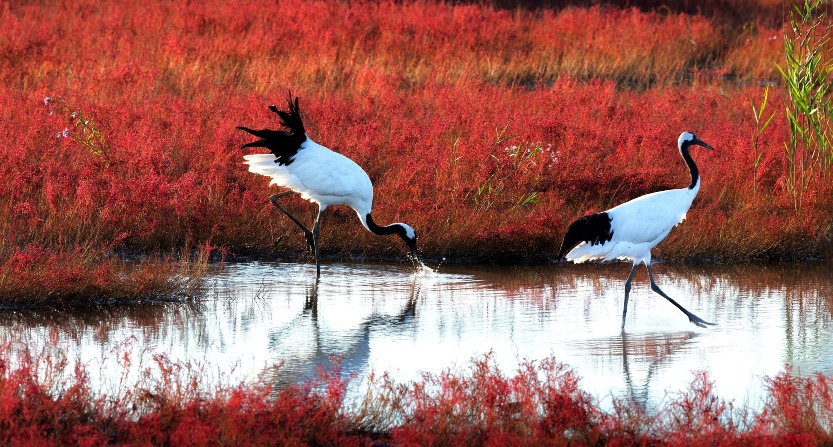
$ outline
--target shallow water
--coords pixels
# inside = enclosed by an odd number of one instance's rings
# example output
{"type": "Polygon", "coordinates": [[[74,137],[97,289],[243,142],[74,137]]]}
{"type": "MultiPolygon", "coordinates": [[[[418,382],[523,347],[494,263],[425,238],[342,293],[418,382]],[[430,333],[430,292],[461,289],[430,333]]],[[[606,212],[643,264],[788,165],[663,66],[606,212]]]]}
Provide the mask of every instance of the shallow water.
{"type": "Polygon", "coordinates": [[[654,266],[654,275],[659,286],[688,310],[718,325],[704,330],[692,325],[680,311],[650,289],[644,267],[635,276],[625,330],[620,330],[624,281],[630,269],[628,264],[533,267],[480,267],[440,266],[437,271],[417,273],[409,265],[325,264],[318,282],[314,280],[314,265],[286,263],[252,263],[227,266],[212,278],[206,299],[199,303],[107,308],[68,312],[50,310],[0,313],[0,340],[22,342],[34,348],[54,346],[86,365],[95,384],[107,390],[124,386],[122,364],[129,361],[133,375],[152,362],[154,353],[165,353],[169,359],[202,365],[206,380],[236,383],[263,374],[280,383],[307,380],[333,357],[340,357],[344,374],[356,373],[358,386],[369,371],[388,371],[400,381],[418,379],[420,372],[439,372],[449,367],[466,368],[469,360],[489,352],[505,374],[511,373],[521,360],[537,360],[552,356],[575,369],[583,387],[608,407],[612,396],[632,397],[648,406],[657,405],[687,387],[698,370],[708,371],[720,397],[756,408],[765,394],[765,380],[791,365],[800,373],[833,372],[833,271],[824,265],[764,266],[654,266]],[[283,367],[273,376],[271,365],[281,362],[283,367]]]}

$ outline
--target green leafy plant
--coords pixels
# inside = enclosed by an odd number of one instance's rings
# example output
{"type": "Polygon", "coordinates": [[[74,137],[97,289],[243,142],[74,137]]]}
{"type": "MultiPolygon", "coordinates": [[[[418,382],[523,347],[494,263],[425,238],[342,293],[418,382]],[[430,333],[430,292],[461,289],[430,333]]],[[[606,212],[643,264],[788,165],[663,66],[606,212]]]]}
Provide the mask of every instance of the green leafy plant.
{"type": "Polygon", "coordinates": [[[788,185],[797,207],[800,203],[800,197],[806,189],[808,180],[816,173],[826,179],[833,164],[833,150],[830,145],[833,134],[833,98],[830,75],[833,70],[833,63],[827,50],[833,25],[829,22],[827,12],[821,8],[827,0],[807,0],[795,4],[790,12],[790,33],[783,38],[787,65],[778,68],[786,84],[789,98],[786,111],[790,132],[789,140],[785,144],[788,166],[788,185]]]}

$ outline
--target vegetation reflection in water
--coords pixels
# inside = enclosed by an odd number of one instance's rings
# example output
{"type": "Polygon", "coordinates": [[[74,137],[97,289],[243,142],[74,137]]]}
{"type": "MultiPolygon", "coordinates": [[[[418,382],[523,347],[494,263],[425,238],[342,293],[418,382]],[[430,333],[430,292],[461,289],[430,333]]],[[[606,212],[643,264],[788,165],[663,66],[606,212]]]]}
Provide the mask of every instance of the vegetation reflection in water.
{"type": "Polygon", "coordinates": [[[695,328],[667,302],[650,292],[644,273],[635,278],[626,332],[620,331],[624,265],[525,267],[484,267],[442,266],[428,275],[415,275],[407,265],[326,264],[317,283],[310,265],[252,263],[229,265],[214,278],[208,298],[202,302],[64,312],[44,310],[9,313],[0,317],[2,339],[9,341],[25,338],[33,347],[57,343],[89,367],[92,378],[104,388],[121,379],[116,350],[129,346],[133,364],[144,364],[154,353],[163,353],[172,360],[198,362],[218,380],[230,382],[263,374],[274,374],[272,381],[282,384],[308,380],[334,359],[340,359],[342,374],[356,374],[355,386],[361,387],[368,372],[389,372],[399,381],[418,380],[421,372],[438,373],[449,367],[464,367],[470,359],[488,353],[502,370],[514,370],[521,361],[553,357],[575,369],[583,388],[609,404],[612,396],[633,398],[649,408],[690,385],[696,371],[708,371],[720,397],[755,407],[765,394],[764,380],[792,365],[797,373],[833,373],[833,281],[827,266],[656,266],[656,278],[669,295],[719,324],[712,329],[695,328]]]}

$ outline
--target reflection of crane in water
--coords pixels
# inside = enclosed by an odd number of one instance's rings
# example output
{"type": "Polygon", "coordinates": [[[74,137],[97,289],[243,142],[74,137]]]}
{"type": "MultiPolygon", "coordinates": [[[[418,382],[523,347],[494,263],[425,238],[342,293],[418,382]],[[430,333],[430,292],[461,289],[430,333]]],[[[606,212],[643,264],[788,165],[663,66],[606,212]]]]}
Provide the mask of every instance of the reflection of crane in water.
{"type": "Polygon", "coordinates": [[[348,374],[363,370],[367,364],[370,356],[370,337],[372,332],[380,330],[393,331],[403,331],[412,328],[416,313],[416,303],[421,291],[421,284],[415,279],[409,291],[407,300],[399,312],[393,315],[385,315],[375,311],[363,319],[361,323],[346,336],[333,340],[323,340],[318,312],[318,281],[313,282],[307,291],[302,313],[281,328],[273,331],[269,334],[269,350],[278,354],[278,367],[271,379],[279,387],[316,378],[320,367],[328,368],[332,366],[334,361],[340,365],[342,371],[348,374]]]}
{"type": "Polygon", "coordinates": [[[642,408],[647,409],[649,398],[650,383],[659,366],[668,363],[668,358],[691,342],[698,334],[693,332],[681,332],[669,334],[647,334],[639,336],[628,335],[624,330],[620,336],[622,350],[621,354],[625,384],[627,389],[627,397],[642,408]],[[634,385],[631,370],[631,360],[628,356],[635,356],[638,363],[648,364],[648,369],[643,383],[634,385]]]}

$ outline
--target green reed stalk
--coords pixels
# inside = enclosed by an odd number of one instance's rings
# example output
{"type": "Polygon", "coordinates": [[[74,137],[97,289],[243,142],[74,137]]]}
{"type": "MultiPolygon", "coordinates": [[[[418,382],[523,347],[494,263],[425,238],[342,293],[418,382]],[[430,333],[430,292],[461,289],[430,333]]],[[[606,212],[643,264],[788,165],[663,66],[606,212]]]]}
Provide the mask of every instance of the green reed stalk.
{"type": "MultiPolygon", "coordinates": [[[[520,144],[507,147],[490,155],[497,163],[496,172],[490,175],[486,181],[477,186],[473,193],[474,204],[478,207],[478,212],[487,211],[497,204],[502,204],[512,209],[535,204],[540,201],[539,192],[533,189],[528,191],[518,185],[522,183],[521,180],[536,164],[544,149],[543,143],[539,142],[533,145],[520,144]]],[[[506,127],[498,132],[494,145],[499,146],[515,137],[505,135],[506,127]]],[[[532,187],[537,186],[539,180],[537,175],[533,174],[532,187]]]]}
{"type": "Polygon", "coordinates": [[[790,130],[790,137],[785,146],[788,163],[788,186],[797,207],[810,179],[817,175],[826,179],[833,164],[833,149],[830,142],[833,137],[833,97],[830,78],[833,68],[828,47],[833,26],[828,20],[828,14],[822,7],[827,5],[831,0],[804,0],[804,4],[796,3],[790,12],[790,34],[785,35],[784,42],[786,61],[785,67],[777,66],[787,86],[790,101],[785,108],[790,130]]]}
{"type": "Polygon", "coordinates": [[[758,142],[761,135],[766,129],[775,115],[774,111],[765,121],[763,118],[768,98],[768,86],[764,91],[764,95],[761,104],[757,109],[753,102],[752,105],[753,116],[756,124],[755,132],[752,139],[752,144],[754,152],[753,179],[753,191],[757,192],[757,187],[758,169],[762,155],[760,151],[758,142]]]}

